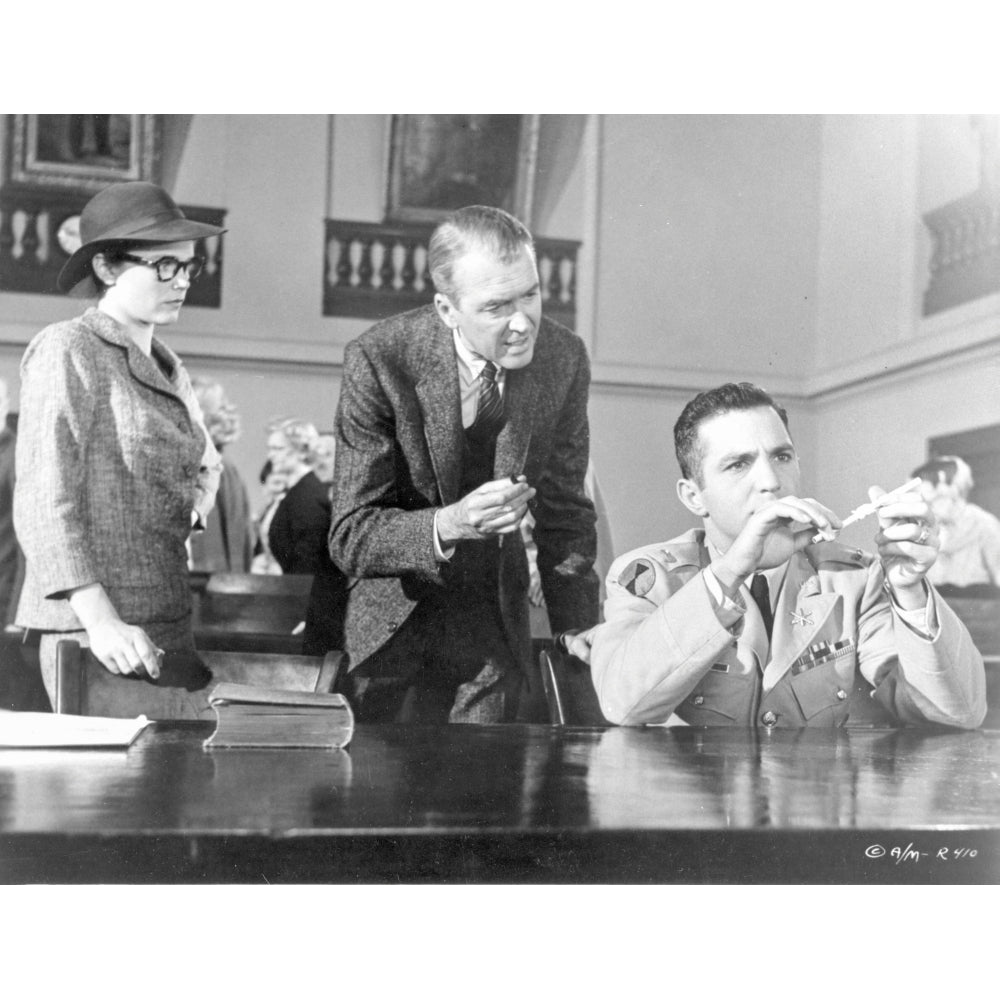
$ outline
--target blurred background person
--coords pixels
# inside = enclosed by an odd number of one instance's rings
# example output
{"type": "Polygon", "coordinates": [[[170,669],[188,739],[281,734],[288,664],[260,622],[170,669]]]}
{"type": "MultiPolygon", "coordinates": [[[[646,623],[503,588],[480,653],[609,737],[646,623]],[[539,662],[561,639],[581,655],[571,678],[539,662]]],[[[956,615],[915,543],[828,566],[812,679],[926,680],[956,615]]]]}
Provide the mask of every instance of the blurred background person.
{"type": "Polygon", "coordinates": [[[312,574],[318,569],[322,554],[326,550],[330,521],[330,505],[327,491],[314,472],[318,432],[312,423],[295,418],[276,421],[268,427],[267,452],[274,471],[285,477],[286,491],[271,520],[268,536],[271,551],[285,573],[312,574]]]}
{"type": "Polygon", "coordinates": [[[913,471],[913,475],[922,478],[921,494],[930,505],[937,520],[940,537],[940,549],[937,560],[928,573],[928,579],[936,585],[950,584],[959,588],[985,584],[1000,587],[1000,519],[967,500],[975,483],[969,465],[959,456],[942,456],[933,459],[913,471]]]}
{"type": "Polygon", "coordinates": [[[252,558],[253,537],[247,488],[237,469],[225,456],[225,448],[240,437],[240,418],[235,406],[228,400],[219,381],[198,376],[191,381],[202,412],[205,424],[216,448],[222,457],[222,467],[215,507],[208,516],[204,531],[192,533],[190,537],[190,569],[203,572],[249,572],[252,558]]]}
{"type": "Polygon", "coordinates": [[[176,323],[191,284],[204,267],[194,241],[224,232],[219,227],[188,220],[163,188],[144,182],[124,182],[102,190],[85,205],[80,220],[81,245],[66,263],[58,278],[59,289],[98,300],[79,317],[47,326],[30,342],[22,360],[14,516],[27,567],[15,623],[40,633],[41,674],[50,698],[54,698],[56,643],[66,637],[88,647],[109,672],[156,682],[139,685],[122,677],[114,689],[122,698],[102,713],[166,718],[188,701],[184,688],[203,687],[211,676],[195,653],[191,622],[192,604],[185,544],[193,526],[203,525],[216,493],[220,460],[204,425],[188,374],[177,355],[155,336],[156,327],[176,323]]]}
{"type": "Polygon", "coordinates": [[[270,548],[269,537],[270,522],[286,492],[286,479],[283,474],[275,471],[269,458],[262,468],[259,476],[262,489],[263,501],[258,513],[253,518],[255,541],[251,566],[251,573],[281,575],[282,571],[270,548]]]}
{"type": "Polygon", "coordinates": [[[23,570],[23,561],[14,528],[13,517],[13,504],[15,480],[15,452],[16,436],[14,430],[8,425],[9,399],[7,382],[0,376],[0,628],[4,628],[13,621],[23,570]]]}
{"type": "Polygon", "coordinates": [[[268,456],[275,470],[286,477],[287,490],[271,519],[268,535],[271,551],[285,573],[312,574],[313,578],[303,636],[303,652],[308,655],[320,655],[343,646],[343,619],[346,602],[346,577],[331,561],[328,547],[331,513],[329,487],[318,479],[314,470],[319,435],[312,423],[290,418],[271,425],[268,440],[268,456]]]}
{"type": "Polygon", "coordinates": [[[319,434],[316,451],[316,459],[314,471],[321,482],[329,484],[333,482],[336,440],[332,433],[319,434]]]}

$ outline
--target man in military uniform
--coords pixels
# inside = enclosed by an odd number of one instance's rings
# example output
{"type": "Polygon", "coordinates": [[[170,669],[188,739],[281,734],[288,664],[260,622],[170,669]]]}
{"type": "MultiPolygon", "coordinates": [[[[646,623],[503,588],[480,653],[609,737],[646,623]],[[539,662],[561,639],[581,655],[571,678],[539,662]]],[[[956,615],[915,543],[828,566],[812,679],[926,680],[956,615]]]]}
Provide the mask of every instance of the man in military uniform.
{"type": "MultiPolygon", "coordinates": [[[[604,715],[618,724],[678,723],[772,727],[839,726],[847,722],[857,670],[873,686],[872,697],[896,720],[974,728],[982,722],[986,711],[984,664],[965,627],[924,579],[939,550],[932,511],[917,492],[903,494],[878,508],[877,557],[832,540],[842,522],[817,500],[800,498],[800,470],[785,411],[757,386],[740,382],[701,393],[686,406],[673,430],[681,474],[678,497],[704,525],[672,540],[638,549],[616,560],[609,573],[605,620],[592,634],[591,667],[604,715]]],[[[873,486],[870,497],[875,502],[884,492],[873,486]]]]}

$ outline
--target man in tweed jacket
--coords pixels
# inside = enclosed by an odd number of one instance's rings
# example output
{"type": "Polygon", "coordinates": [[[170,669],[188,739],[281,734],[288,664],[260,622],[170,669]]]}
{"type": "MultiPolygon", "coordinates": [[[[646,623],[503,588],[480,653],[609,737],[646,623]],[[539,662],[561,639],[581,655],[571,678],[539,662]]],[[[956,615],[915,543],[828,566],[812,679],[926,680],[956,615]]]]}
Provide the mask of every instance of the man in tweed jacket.
{"type": "Polygon", "coordinates": [[[529,506],[534,516],[539,569],[553,630],[587,629],[597,621],[598,582],[592,568],[596,546],[594,509],[583,488],[589,450],[587,411],[589,364],[583,344],[573,333],[541,316],[540,286],[530,234],[519,222],[500,210],[475,207],[456,212],[433,235],[427,260],[437,291],[434,304],[385,320],[347,346],[336,426],[337,444],[330,554],[351,580],[344,634],[351,669],[344,686],[361,720],[497,722],[539,711],[521,691],[533,676],[527,595],[529,576],[519,524],[529,506]],[[503,400],[500,427],[479,412],[489,368],[503,400]]]}

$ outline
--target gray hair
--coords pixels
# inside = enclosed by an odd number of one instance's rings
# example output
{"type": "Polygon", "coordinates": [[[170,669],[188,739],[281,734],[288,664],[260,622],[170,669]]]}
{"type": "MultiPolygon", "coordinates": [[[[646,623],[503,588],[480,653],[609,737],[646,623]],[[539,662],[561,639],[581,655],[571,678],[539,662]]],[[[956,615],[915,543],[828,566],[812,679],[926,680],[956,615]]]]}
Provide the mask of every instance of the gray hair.
{"type": "Polygon", "coordinates": [[[454,282],[454,269],[459,259],[474,249],[484,249],[505,263],[514,260],[522,249],[527,249],[534,260],[535,254],[532,236],[526,227],[508,212],[495,207],[476,205],[462,208],[448,216],[435,230],[428,245],[427,266],[437,291],[457,303],[457,289],[454,282]]]}
{"type": "Polygon", "coordinates": [[[273,421],[267,427],[268,433],[281,433],[294,451],[311,467],[315,464],[319,435],[315,425],[310,422],[296,418],[281,418],[273,421]]]}

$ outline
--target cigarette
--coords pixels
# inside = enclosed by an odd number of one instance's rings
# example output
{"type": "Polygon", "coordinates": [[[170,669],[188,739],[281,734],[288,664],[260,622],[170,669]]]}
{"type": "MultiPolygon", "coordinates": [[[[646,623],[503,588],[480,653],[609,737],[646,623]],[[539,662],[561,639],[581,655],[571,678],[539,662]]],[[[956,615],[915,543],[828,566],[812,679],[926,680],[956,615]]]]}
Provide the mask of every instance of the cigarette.
{"type": "MultiPolygon", "coordinates": [[[[843,521],[840,529],[836,529],[838,532],[844,528],[865,518],[882,507],[898,499],[899,495],[909,492],[919,487],[922,481],[919,477],[917,477],[878,498],[877,500],[863,504],[857,508],[843,521]]],[[[826,539],[826,533],[819,532],[812,537],[811,541],[815,543],[826,539]]]]}

